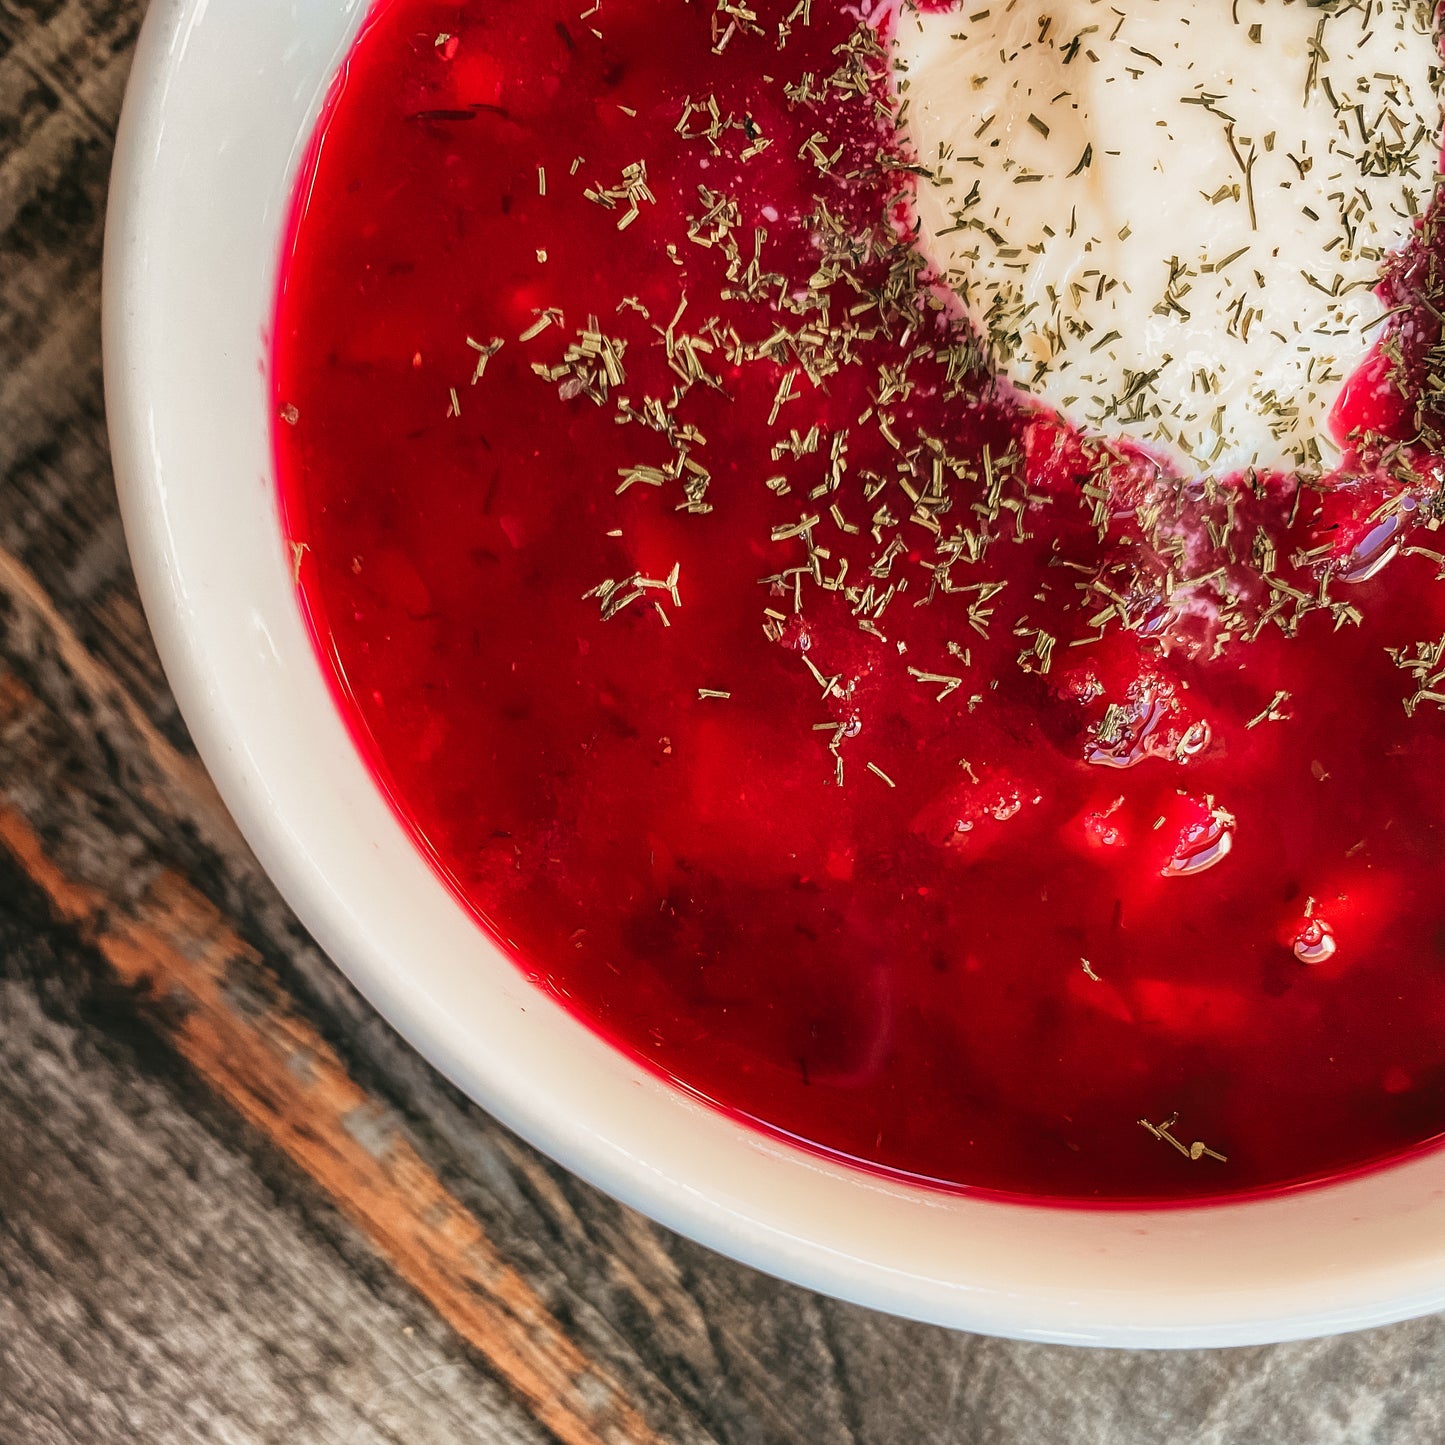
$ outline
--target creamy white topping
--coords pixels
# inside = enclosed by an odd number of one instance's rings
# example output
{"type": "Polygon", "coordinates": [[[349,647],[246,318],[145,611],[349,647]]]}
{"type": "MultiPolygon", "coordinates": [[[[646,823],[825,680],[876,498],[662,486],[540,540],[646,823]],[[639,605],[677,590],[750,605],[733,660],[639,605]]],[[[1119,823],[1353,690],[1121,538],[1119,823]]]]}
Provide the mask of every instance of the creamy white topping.
{"type": "Polygon", "coordinates": [[[1364,356],[1384,308],[1374,293],[1387,252],[1401,245],[1435,190],[1440,150],[1439,56],[1432,0],[967,0],[961,7],[921,14],[904,0],[896,27],[894,66],[906,132],[927,175],[918,180],[919,243],[979,328],[997,371],[1093,431],[1131,436],[1188,471],[1329,466],[1335,453],[1327,419],[1342,382],[1364,356]]]}

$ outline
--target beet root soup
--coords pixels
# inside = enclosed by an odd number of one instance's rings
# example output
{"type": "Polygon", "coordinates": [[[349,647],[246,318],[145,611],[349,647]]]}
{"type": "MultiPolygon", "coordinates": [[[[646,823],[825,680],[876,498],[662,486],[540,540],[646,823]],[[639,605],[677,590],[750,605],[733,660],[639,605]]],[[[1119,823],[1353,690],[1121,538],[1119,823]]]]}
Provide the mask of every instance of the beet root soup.
{"type": "Polygon", "coordinates": [[[1419,1149],[1445,1132],[1445,552],[1439,400],[1441,260],[1433,209],[1440,126],[1433,9],[1387,3],[1376,35],[1321,42],[1348,18],[1298,0],[1240,0],[1227,44],[1271,50],[1254,85],[1242,49],[1224,94],[1185,34],[1157,28],[1198,7],[1156,0],[1135,35],[1118,9],[1072,0],[1023,21],[948,5],[805,0],[380,0],[336,83],[300,183],[274,327],[275,436],[286,536],[317,644],[356,742],[420,849],[530,978],[632,1058],[751,1124],[878,1171],[1058,1203],[1198,1201],[1329,1179],[1419,1149]],[[1158,123],[1121,123],[1120,94],[1158,123]]]}

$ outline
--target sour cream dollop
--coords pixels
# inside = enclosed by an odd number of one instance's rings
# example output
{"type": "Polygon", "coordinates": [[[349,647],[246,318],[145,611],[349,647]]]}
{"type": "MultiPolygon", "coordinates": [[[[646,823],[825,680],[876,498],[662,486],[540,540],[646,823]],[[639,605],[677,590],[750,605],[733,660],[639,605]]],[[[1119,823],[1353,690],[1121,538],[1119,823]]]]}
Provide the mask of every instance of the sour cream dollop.
{"type": "Polygon", "coordinates": [[[919,243],[976,324],[996,371],[1094,432],[1132,437],[1187,472],[1328,468],[1337,452],[1327,421],[1342,382],[1365,356],[1384,309],[1375,292],[1387,254],[1402,245],[1435,192],[1441,145],[1440,53],[1432,0],[1132,0],[1004,0],[922,10],[903,0],[894,33],[894,71],[906,133],[926,174],[918,180],[919,243]]]}

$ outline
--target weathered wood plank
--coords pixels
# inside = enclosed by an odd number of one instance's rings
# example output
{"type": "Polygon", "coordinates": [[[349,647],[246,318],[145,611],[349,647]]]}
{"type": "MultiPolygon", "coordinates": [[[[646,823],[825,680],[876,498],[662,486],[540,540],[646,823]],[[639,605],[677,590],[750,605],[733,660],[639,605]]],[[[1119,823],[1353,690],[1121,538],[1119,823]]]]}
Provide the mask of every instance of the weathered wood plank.
{"type": "Polygon", "coordinates": [[[8,1442],[211,1441],[484,1441],[504,1445],[541,1445],[547,1438],[437,1317],[343,1239],[345,1225],[280,1197],[235,1130],[177,1107],[179,1080],[169,1056],[149,1039],[94,1025],[96,1003],[73,984],[86,970],[79,946],[48,934],[44,903],[8,865],[0,868],[0,1130],[0,1438],[8,1442]]]}
{"type": "Polygon", "coordinates": [[[103,431],[98,348],[99,256],[109,142],[141,7],[137,0],[0,0],[0,835],[0,1440],[34,1442],[532,1441],[586,1439],[905,1445],[932,1441],[1077,1445],[1424,1445],[1445,1437],[1444,1323],[1434,1319],[1354,1338],[1267,1350],[1163,1356],[1091,1355],[956,1336],[814,1298],[678,1241],[554,1168],[460,1097],[382,1024],[306,938],[238,839],[189,747],[141,620],[116,518],[103,431]]]}
{"type": "Polygon", "coordinates": [[[653,1445],[657,1439],[617,1385],[573,1344],[521,1276],[504,1264],[477,1221],[443,1186],[394,1122],[351,1080],[332,1049],[286,1006],[255,953],[185,881],[168,872],[156,876],[132,910],[116,911],[106,894],[68,880],[45,855],[40,840],[20,814],[0,810],[0,843],[46,897],[54,915],[100,953],[119,983],[158,1002],[172,1045],[221,1099],[307,1173],[376,1244],[397,1271],[524,1398],[535,1418],[566,1445],[653,1445]]]}

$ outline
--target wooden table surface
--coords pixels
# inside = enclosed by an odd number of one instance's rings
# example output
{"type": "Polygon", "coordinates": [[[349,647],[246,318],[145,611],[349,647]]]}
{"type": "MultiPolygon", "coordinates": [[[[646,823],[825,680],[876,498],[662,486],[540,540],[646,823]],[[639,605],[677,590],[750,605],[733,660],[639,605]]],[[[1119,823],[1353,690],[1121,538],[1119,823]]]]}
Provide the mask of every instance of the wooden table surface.
{"type": "Polygon", "coordinates": [[[969,1337],[892,1320],[781,1284],[678,1239],[566,1175],[461,1098],[381,1022],[305,936],[241,842],[196,759],[157,662],[135,592],[113,494],[103,417],[99,333],[101,233],[112,138],[142,7],[140,0],[0,0],[0,1078],[0,1442],[11,1445],[207,1442],[636,1442],[826,1442],[1153,1445],[1427,1445],[1445,1439],[1445,1319],[1431,1319],[1344,1339],[1271,1348],[1169,1355],[1088,1353],[969,1337]]]}

